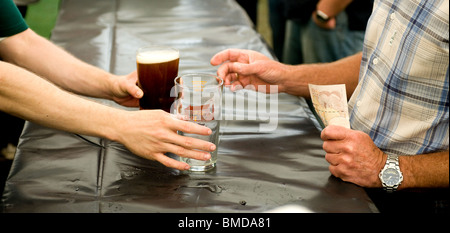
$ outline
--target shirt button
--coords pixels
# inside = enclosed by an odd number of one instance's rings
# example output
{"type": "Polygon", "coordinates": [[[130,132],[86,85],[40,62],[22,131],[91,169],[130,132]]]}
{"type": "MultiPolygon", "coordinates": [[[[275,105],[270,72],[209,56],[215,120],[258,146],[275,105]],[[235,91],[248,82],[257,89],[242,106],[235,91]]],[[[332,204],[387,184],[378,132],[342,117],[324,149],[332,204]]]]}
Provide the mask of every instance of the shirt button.
{"type": "Polygon", "coordinates": [[[389,44],[389,45],[393,46],[392,45],[397,33],[397,31],[396,29],[390,39],[389,44]]]}
{"type": "Polygon", "coordinates": [[[391,13],[390,15],[390,19],[393,20],[396,18],[395,13],[391,13]]]}
{"type": "Polygon", "coordinates": [[[359,107],[362,105],[362,101],[360,99],[359,102],[358,100],[356,104],[358,108],[359,107]]]}
{"type": "Polygon", "coordinates": [[[378,64],[379,60],[378,58],[374,58],[373,60],[373,64],[376,65],[378,64]]]}

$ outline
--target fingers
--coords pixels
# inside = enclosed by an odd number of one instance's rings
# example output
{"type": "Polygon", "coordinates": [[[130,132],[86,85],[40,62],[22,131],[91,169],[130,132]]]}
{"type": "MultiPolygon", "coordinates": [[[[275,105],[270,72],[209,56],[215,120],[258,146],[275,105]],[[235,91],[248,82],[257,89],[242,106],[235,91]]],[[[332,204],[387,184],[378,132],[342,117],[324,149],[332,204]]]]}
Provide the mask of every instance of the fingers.
{"type": "Polygon", "coordinates": [[[227,61],[234,62],[241,61],[239,62],[244,62],[244,61],[248,62],[249,58],[248,54],[245,52],[249,52],[248,51],[240,49],[228,49],[220,52],[213,56],[210,61],[211,65],[215,66],[223,63],[227,61]]]}
{"type": "Polygon", "coordinates": [[[212,143],[208,142],[198,139],[182,136],[172,132],[173,133],[167,134],[167,138],[160,138],[161,142],[159,145],[159,151],[164,151],[150,154],[148,158],[153,159],[161,163],[165,166],[181,170],[187,170],[190,168],[188,164],[178,161],[167,156],[163,153],[169,152],[182,157],[190,158],[198,160],[206,160],[211,159],[211,154],[207,151],[214,151],[217,147],[212,143]]]}
{"type": "MultiPolygon", "coordinates": [[[[224,78],[224,85],[228,86],[234,82],[239,81],[239,75],[244,75],[243,70],[244,66],[249,63],[249,55],[247,50],[235,49],[229,49],[220,52],[211,58],[211,64],[215,66],[222,64],[218,69],[217,73],[219,77],[224,78]]],[[[237,85],[241,85],[241,83],[234,83],[233,86],[234,88],[237,85]]]]}
{"type": "Polygon", "coordinates": [[[331,165],[334,166],[338,166],[339,164],[346,163],[345,158],[345,157],[340,154],[336,153],[327,153],[325,156],[326,161],[331,165]]]}
{"type": "Polygon", "coordinates": [[[172,121],[169,125],[170,128],[175,131],[181,131],[185,133],[194,134],[205,135],[209,135],[213,132],[210,128],[191,122],[180,120],[172,117],[172,121]]]}
{"type": "MultiPolygon", "coordinates": [[[[175,136],[170,138],[171,142],[177,145],[182,146],[176,148],[175,151],[170,152],[183,156],[179,154],[184,154],[181,148],[182,147],[186,148],[191,149],[197,149],[205,151],[214,151],[216,148],[215,144],[210,142],[190,137],[183,136],[176,134],[175,136]]],[[[209,128],[195,123],[173,119],[177,121],[178,127],[175,127],[175,130],[184,132],[185,133],[203,135],[207,136],[211,134],[212,130],[209,128]]],[[[193,156],[200,156],[201,153],[193,153],[189,152],[189,154],[186,154],[186,157],[193,156]]],[[[205,153],[202,154],[205,155],[205,153]]]]}
{"type": "Polygon", "coordinates": [[[331,174],[345,181],[349,179],[356,169],[353,163],[354,161],[348,156],[343,156],[342,154],[328,153],[325,156],[326,161],[330,164],[328,168],[331,174]]]}
{"type": "MultiPolygon", "coordinates": [[[[185,151],[180,148],[192,149],[196,149],[206,151],[213,151],[217,148],[216,147],[213,143],[198,139],[181,135],[175,134],[176,135],[172,135],[168,136],[171,138],[166,139],[166,142],[170,142],[172,144],[177,145],[177,147],[170,147],[172,150],[168,152],[171,152],[179,155],[184,153],[185,151]]],[[[199,153],[194,153],[197,154],[199,153]]]]}
{"type": "Polygon", "coordinates": [[[224,85],[229,85],[233,82],[238,80],[239,78],[238,74],[242,73],[241,72],[241,67],[239,63],[231,62],[227,63],[226,63],[219,67],[217,71],[218,76],[223,78],[224,80],[224,85]]]}
{"type": "MultiPolygon", "coordinates": [[[[212,151],[216,150],[216,145],[213,143],[198,139],[190,137],[179,135],[174,132],[174,134],[170,134],[165,140],[171,144],[167,146],[167,151],[176,154],[180,156],[185,157],[201,160],[206,160],[210,159],[210,155],[208,151],[212,152],[212,151]]],[[[211,134],[212,130],[209,128],[198,124],[177,119],[179,117],[172,117],[172,121],[174,121],[171,125],[173,131],[181,131],[185,133],[203,135],[207,136],[211,134]]]]}
{"type": "Polygon", "coordinates": [[[181,157],[191,158],[198,160],[206,160],[211,159],[211,155],[207,151],[214,151],[217,147],[212,143],[201,140],[183,136],[176,134],[169,134],[168,139],[162,139],[163,143],[160,144],[160,150],[165,152],[154,153],[149,157],[161,163],[165,166],[181,170],[187,170],[190,168],[188,164],[178,161],[167,156],[164,153],[169,152],[177,155],[181,157]]]}
{"type": "Polygon", "coordinates": [[[230,86],[232,92],[233,91],[246,87],[251,84],[252,76],[256,75],[255,70],[258,67],[246,64],[233,62],[223,64],[218,70],[217,74],[224,79],[224,86],[230,86]]]}
{"type": "Polygon", "coordinates": [[[339,166],[336,166],[330,165],[329,168],[330,173],[334,176],[343,180],[344,180],[343,174],[341,172],[338,167],[339,166]]]}
{"type": "Polygon", "coordinates": [[[347,133],[351,130],[344,127],[333,125],[328,125],[321,133],[321,138],[323,141],[332,140],[343,140],[347,137],[347,133]]]}
{"type": "Polygon", "coordinates": [[[190,166],[186,163],[178,161],[167,156],[161,153],[157,153],[159,154],[155,154],[154,159],[162,164],[167,167],[169,167],[180,170],[189,170],[190,168],[190,166]]]}
{"type": "Polygon", "coordinates": [[[213,147],[215,150],[215,146],[209,145],[203,145],[198,147],[203,147],[205,151],[200,151],[198,150],[188,149],[188,147],[184,147],[173,144],[167,144],[166,151],[172,153],[178,155],[178,156],[200,160],[207,160],[211,158],[211,157],[210,153],[206,152],[206,151],[210,151],[213,147]]]}
{"type": "Polygon", "coordinates": [[[324,142],[323,143],[323,149],[327,154],[328,155],[329,153],[334,154],[338,154],[342,152],[342,142],[346,137],[346,133],[344,132],[347,128],[336,126],[331,125],[322,130],[321,134],[321,138],[324,142]]]}
{"type": "Polygon", "coordinates": [[[342,163],[343,156],[341,154],[341,146],[342,142],[341,140],[345,139],[345,133],[342,132],[343,127],[336,126],[330,125],[325,128],[321,133],[321,138],[324,142],[322,148],[326,152],[325,159],[330,165],[329,168],[330,171],[334,176],[339,177],[337,173],[338,170],[337,166],[342,163]]]}
{"type": "Polygon", "coordinates": [[[216,54],[212,57],[210,61],[211,65],[216,66],[221,64],[229,60],[229,50],[225,50],[216,54]]]}

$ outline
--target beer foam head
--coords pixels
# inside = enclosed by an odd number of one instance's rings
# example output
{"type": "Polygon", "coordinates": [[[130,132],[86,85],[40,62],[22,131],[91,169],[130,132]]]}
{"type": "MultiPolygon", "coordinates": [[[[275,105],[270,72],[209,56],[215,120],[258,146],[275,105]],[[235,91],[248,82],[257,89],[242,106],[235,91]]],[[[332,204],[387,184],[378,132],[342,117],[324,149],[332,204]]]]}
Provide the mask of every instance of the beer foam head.
{"type": "Polygon", "coordinates": [[[157,51],[147,51],[137,54],[137,62],[143,64],[149,64],[166,62],[174,60],[179,58],[179,52],[174,50],[159,50],[157,51]]]}

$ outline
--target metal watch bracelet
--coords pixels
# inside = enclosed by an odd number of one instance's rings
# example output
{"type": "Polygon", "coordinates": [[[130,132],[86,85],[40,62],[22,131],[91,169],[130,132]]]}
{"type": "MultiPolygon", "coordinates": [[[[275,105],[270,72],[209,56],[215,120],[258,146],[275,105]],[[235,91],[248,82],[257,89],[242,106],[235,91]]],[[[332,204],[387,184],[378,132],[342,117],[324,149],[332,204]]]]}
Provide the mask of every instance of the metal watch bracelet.
{"type": "MultiPolygon", "coordinates": [[[[401,173],[399,165],[399,161],[398,156],[394,155],[388,155],[386,163],[385,168],[392,168],[396,170],[399,174],[399,182],[393,186],[386,185],[382,180],[383,186],[383,188],[386,192],[391,193],[397,190],[403,179],[402,173],[401,173]]],[[[385,170],[384,168],[383,170],[385,170]]]]}
{"type": "Polygon", "coordinates": [[[329,21],[330,17],[327,14],[320,10],[316,10],[316,18],[320,21],[325,23],[329,21]]]}

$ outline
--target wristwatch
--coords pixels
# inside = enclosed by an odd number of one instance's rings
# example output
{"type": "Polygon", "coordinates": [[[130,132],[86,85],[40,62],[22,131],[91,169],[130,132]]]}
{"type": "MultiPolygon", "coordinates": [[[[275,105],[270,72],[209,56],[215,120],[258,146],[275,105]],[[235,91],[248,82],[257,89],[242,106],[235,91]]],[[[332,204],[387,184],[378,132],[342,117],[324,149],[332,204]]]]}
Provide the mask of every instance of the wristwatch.
{"type": "Polygon", "coordinates": [[[324,23],[328,22],[330,19],[330,18],[327,14],[322,11],[318,10],[316,10],[316,18],[320,21],[324,23]]]}
{"type": "Polygon", "coordinates": [[[400,170],[398,156],[394,155],[388,155],[388,157],[386,163],[384,167],[379,174],[379,177],[381,181],[384,190],[390,193],[396,191],[398,187],[401,183],[403,180],[403,176],[401,171],[400,170]]]}

